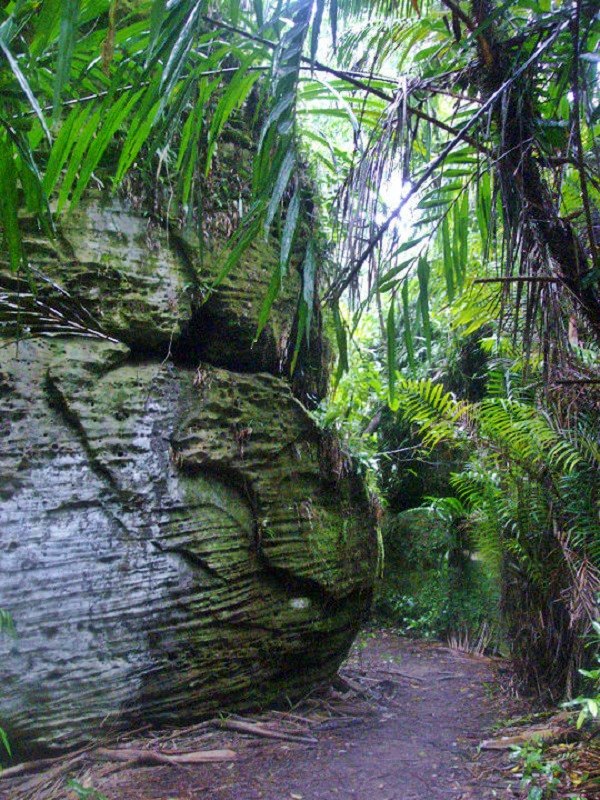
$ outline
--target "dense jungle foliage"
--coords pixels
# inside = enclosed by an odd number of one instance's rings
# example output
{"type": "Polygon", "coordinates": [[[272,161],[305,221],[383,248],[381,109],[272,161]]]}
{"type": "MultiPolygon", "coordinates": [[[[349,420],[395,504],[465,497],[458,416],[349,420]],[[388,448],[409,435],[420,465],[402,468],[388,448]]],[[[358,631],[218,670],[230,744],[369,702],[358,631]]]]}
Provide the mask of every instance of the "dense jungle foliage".
{"type": "MultiPolygon", "coordinates": [[[[219,228],[233,235],[218,284],[257,237],[277,237],[282,246],[256,326],[259,335],[290,268],[302,271],[292,369],[320,308],[334,346],[334,376],[328,398],[315,412],[322,424],[338,430],[382,499],[390,550],[405,550],[403,570],[420,569],[423,581],[386,589],[379,607],[399,625],[422,633],[457,636],[509,649],[525,684],[556,699],[579,690],[582,669],[593,661],[600,578],[599,467],[600,369],[600,151],[599,14],[595,0],[252,0],[67,0],[15,0],[0,11],[0,213],[6,262],[36,285],[22,247],[20,218],[26,210],[46,232],[89,191],[106,190],[126,194],[160,225],[174,221],[194,227],[203,243],[219,228]],[[251,184],[221,191],[212,181],[224,136],[238,138],[254,151],[251,184]],[[417,535],[398,516],[423,505],[417,535]],[[217,195],[222,209],[218,216],[203,213],[217,195]]],[[[67,332],[72,322],[41,306],[39,328],[67,332]]],[[[0,298],[15,317],[20,312],[13,299],[0,298]]]]}

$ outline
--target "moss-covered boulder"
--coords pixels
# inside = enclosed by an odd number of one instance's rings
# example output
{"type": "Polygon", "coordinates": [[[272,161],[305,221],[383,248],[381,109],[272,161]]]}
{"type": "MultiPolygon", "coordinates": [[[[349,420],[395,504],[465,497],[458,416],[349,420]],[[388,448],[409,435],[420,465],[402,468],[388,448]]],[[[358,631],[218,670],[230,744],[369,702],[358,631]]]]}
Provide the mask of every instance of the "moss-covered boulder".
{"type": "Polygon", "coordinates": [[[0,720],[16,750],[49,750],[80,745],[112,729],[123,729],[139,723],[174,724],[225,709],[256,707],[301,693],[310,684],[332,674],[347,651],[370,599],[376,570],[377,544],[364,488],[353,474],[331,468],[330,441],[324,438],[279,371],[289,337],[293,286],[277,308],[263,340],[252,346],[253,317],[269,273],[262,246],[253,251],[256,263],[239,268],[237,289],[232,282],[204,304],[200,295],[217,264],[196,264],[176,234],[155,228],[126,206],[92,204],[65,223],[56,241],[29,235],[30,256],[36,279],[34,291],[24,291],[25,279],[2,274],[0,373],[0,607],[13,615],[16,637],[0,636],[0,720]],[[226,337],[219,357],[219,313],[227,309],[226,337]],[[234,342],[239,346],[240,364],[236,370],[234,342]],[[19,315],[12,309],[20,292],[19,315]]]}
{"type": "Polygon", "coordinates": [[[211,291],[219,275],[227,249],[227,240],[214,240],[209,247],[201,247],[195,235],[160,223],[117,198],[89,200],[62,220],[58,235],[51,240],[37,231],[33,220],[24,238],[32,267],[32,274],[15,276],[5,270],[0,273],[0,287],[4,294],[0,310],[0,326],[3,336],[21,337],[39,332],[112,338],[128,345],[136,353],[166,356],[170,351],[189,363],[203,361],[239,371],[283,373],[289,360],[300,277],[293,269],[258,341],[254,341],[259,313],[278,254],[277,245],[258,240],[249,247],[239,264],[211,291]]]}

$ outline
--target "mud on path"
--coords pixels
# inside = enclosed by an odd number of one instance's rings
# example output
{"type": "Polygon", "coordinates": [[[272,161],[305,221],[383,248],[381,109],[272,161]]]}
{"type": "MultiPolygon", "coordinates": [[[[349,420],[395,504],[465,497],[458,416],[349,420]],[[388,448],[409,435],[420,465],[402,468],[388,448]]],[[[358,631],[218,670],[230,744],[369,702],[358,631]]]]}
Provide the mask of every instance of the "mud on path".
{"type": "MultiPolygon", "coordinates": [[[[497,679],[498,662],[451,651],[438,644],[410,641],[385,631],[363,634],[341,671],[342,679],[332,688],[315,692],[292,710],[231,719],[260,723],[265,727],[310,741],[276,740],[204,727],[191,731],[148,733],[118,746],[146,748],[164,753],[227,747],[236,752],[236,760],[210,764],[139,766],[94,761],[94,753],[78,772],[82,784],[95,787],[110,800],[300,800],[482,800],[515,797],[494,769],[494,756],[479,755],[476,748],[495,723],[509,714],[506,698],[499,689],[497,679]]],[[[46,791],[29,795],[41,798],[67,797],[64,790],[57,794],[58,782],[48,783],[46,791]]],[[[12,797],[27,797],[16,788],[12,797]]]]}

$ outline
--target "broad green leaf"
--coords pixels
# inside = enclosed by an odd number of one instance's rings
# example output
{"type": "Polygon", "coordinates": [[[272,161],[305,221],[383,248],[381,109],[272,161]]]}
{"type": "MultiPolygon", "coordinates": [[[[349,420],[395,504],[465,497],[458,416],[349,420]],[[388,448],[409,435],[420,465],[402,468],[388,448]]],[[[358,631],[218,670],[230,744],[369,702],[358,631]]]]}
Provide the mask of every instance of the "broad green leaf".
{"type": "Polygon", "coordinates": [[[258,27],[262,28],[264,24],[264,15],[263,0],[253,0],[253,7],[258,27]]]}
{"type": "Polygon", "coordinates": [[[405,242],[395,249],[391,256],[390,255],[390,260],[394,259],[400,254],[406,251],[411,249],[426,239],[428,240],[430,233],[423,235],[405,242]]]}
{"type": "Polygon", "coordinates": [[[314,256],[313,242],[311,238],[308,243],[302,267],[302,292],[300,300],[297,322],[297,330],[295,347],[290,369],[291,373],[294,373],[301,347],[303,337],[306,336],[306,342],[309,343],[310,329],[314,302],[314,298],[316,274],[316,264],[314,256]]]}
{"type": "Polygon", "coordinates": [[[456,283],[460,286],[460,281],[462,273],[461,256],[461,211],[459,202],[458,201],[453,204],[452,211],[452,246],[454,273],[456,283]]]}
{"type": "Polygon", "coordinates": [[[263,147],[264,139],[267,134],[275,123],[279,121],[294,104],[295,100],[295,93],[291,91],[282,96],[270,112],[263,126],[258,145],[259,151],[263,147]]]}

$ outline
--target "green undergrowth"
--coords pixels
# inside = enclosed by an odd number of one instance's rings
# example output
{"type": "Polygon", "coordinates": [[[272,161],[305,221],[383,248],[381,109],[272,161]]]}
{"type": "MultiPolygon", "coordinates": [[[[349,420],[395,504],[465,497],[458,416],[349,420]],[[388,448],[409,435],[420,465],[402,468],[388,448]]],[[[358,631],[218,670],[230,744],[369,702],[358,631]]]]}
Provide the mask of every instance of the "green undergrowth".
{"type": "Polygon", "coordinates": [[[536,740],[519,747],[514,747],[510,758],[515,762],[514,773],[518,781],[518,787],[524,800],[585,800],[596,797],[600,781],[598,775],[594,773],[594,764],[597,764],[597,749],[593,743],[583,742],[575,744],[563,744],[548,746],[536,740]]]}
{"type": "Polygon", "coordinates": [[[374,616],[379,623],[393,626],[405,634],[428,638],[454,638],[465,646],[479,642],[488,647],[498,648],[499,614],[499,589],[497,581],[476,554],[466,549],[452,526],[437,517],[429,508],[418,508],[395,514],[389,514],[383,526],[383,534],[386,556],[384,575],[374,605],[374,616]]]}

